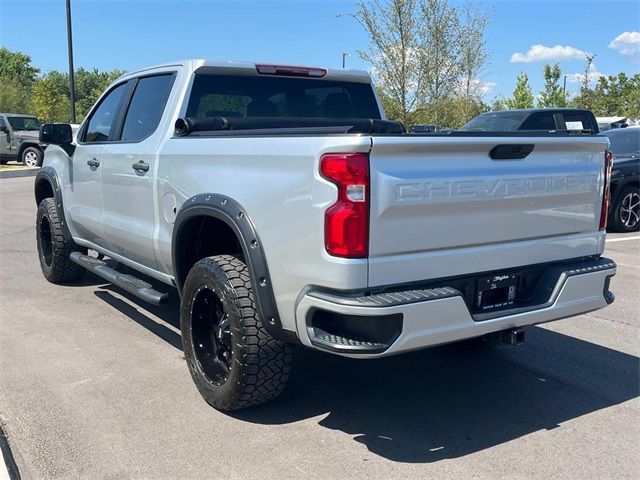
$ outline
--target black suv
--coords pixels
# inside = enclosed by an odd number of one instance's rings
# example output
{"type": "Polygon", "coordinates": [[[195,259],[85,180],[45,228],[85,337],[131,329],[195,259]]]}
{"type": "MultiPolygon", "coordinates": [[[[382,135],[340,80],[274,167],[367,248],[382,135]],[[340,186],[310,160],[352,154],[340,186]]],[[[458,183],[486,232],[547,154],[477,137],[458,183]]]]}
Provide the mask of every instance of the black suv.
{"type": "Polygon", "coordinates": [[[601,135],[608,136],[610,143],[610,148],[614,156],[611,179],[611,197],[608,227],[618,231],[627,232],[640,230],[640,127],[631,127],[629,128],[618,128],[606,131],[601,135]]]}
{"type": "Polygon", "coordinates": [[[459,129],[463,131],[493,131],[498,132],[520,130],[556,131],[566,131],[578,133],[598,133],[599,129],[594,115],[590,110],[567,108],[545,108],[541,109],[531,109],[496,111],[479,114],[459,129]]]}

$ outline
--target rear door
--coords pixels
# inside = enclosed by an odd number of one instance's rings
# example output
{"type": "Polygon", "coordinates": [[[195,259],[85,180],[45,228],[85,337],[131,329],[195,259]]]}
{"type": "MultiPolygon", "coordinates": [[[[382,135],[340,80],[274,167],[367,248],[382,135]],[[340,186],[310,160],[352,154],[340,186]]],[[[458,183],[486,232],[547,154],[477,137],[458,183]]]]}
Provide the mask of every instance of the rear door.
{"type": "Polygon", "coordinates": [[[130,80],[129,91],[129,98],[118,123],[118,141],[106,145],[103,158],[102,183],[102,195],[104,211],[105,234],[109,244],[110,250],[149,268],[156,268],[153,239],[156,218],[154,196],[156,153],[160,138],[159,126],[175,76],[174,72],[160,72],[130,80]]]}
{"type": "Polygon", "coordinates": [[[414,138],[374,137],[370,158],[371,180],[370,239],[370,285],[376,285],[453,276],[596,254],[600,246],[599,220],[601,204],[605,142],[601,137],[568,137],[418,137],[414,138]],[[524,159],[492,159],[490,153],[497,145],[517,146],[534,149],[524,159]]]}

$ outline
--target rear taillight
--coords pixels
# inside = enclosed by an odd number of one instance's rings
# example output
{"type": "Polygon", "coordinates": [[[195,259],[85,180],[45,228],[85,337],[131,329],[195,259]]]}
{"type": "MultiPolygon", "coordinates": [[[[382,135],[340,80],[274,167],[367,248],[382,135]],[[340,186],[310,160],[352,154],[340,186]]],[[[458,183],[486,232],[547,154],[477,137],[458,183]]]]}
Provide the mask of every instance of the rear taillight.
{"type": "Polygon", "coordinates": [[[336,202],[325,211],[325,248],[330,255],[349,258],[360,258],[368,256],[369,204],[369,158],[367,153],[336,153],[322,155],[320,162],[320,171],[323,176],[335,184],[338,189],[338,197],[336,202]]]}
{"type": "Polygon", "coordinates": [[[605,151],[604,180],[604,186],[599,229],[602,230],[606,228],[607,222],[608,213],[610,197],[610,187],[611,173],[613,161],[613,155],[611,151],[607,150],[605,151]]]}

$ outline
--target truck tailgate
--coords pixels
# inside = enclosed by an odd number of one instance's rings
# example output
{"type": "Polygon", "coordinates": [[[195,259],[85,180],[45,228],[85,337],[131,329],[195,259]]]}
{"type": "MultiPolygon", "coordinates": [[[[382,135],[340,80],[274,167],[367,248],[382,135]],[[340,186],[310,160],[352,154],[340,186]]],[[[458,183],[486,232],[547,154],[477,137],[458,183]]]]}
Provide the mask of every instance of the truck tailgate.
{"type": "Polygon", "coordinates": [[[371,194],[369,264],[369,286],[399,283],[488,271],[591,255],[601,253],[604,235],[599,229],[604,173],[604,156],[607,140],[600,137],[408,137],[373,137],[370,158],[371,194]],[[489,152],[498,145],[534,145],[533,151],[522,159],[492,159],[489,152]]]}

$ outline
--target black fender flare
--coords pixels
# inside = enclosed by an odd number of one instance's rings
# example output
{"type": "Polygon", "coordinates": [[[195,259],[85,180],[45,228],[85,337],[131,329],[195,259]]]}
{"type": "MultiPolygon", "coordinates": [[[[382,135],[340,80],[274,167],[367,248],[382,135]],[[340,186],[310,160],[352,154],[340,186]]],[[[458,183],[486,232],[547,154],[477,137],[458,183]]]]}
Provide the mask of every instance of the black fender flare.
{"type": "Polygon", "coordinates": [[[67,224],[64,212],[61,188],[57,173],[51,166],[45,166],[40,169],[35,178],[34,185],[34,198],[38,204],[38,194],[40,186],[43,182],[48,182],[52,190],[58,211],[58,217],[60,220],[64,236],[69,241],[73,241],[73,238],[67,224]]]}
{"type": "Polygon", "coordinates": [[[204,216],[212,217],[225,223],[234,233],[238,239],[245,259],[248,265],[257,306],[265,328],[269,334],[275,338],[288,343],[299,343],[295,333],[283,329],[276,303],[264,249],[255,228],[254,224],[244,208],[235,200],[223,195],[212,193],[205,193],[196,195],[188,199],[181,207],[176,217],[172,234],[172,260],[176,286],[181,295],[185,279],[180,277],[180,266],[184,259],[185,253],[181,247],[180,235],[183,227],[187,221],[195,217],[204,216]]]}

